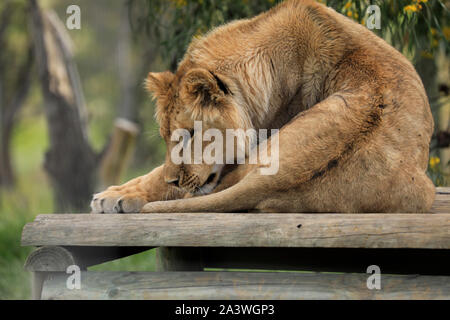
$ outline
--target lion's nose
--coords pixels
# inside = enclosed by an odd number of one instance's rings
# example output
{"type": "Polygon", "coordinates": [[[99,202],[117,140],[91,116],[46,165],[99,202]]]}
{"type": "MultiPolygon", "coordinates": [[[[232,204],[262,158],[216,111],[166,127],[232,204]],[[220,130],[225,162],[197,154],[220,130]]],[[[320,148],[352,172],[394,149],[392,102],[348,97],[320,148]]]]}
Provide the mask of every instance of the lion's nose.
{"type": "Polygon", "coordinates": [[[177,187],[179,187],[179,180],[177,177],[176,179],[166,180],[165,182],[170,185],[177,187]]]}

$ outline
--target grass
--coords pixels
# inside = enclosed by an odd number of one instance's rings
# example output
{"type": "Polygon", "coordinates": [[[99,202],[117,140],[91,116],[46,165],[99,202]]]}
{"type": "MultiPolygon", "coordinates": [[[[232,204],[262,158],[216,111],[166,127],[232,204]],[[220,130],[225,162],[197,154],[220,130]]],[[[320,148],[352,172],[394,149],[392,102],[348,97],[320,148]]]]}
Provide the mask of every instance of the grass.
{"type": "MultiPolygon", "coordinates": [[[[33,248],[27,247],[21,247],[20,242],[22,229],[25,224],[34,220],[35,216],[42,213],[53,213],[53,193],[46,174],[42,168],[44,157],[48,144],[45,119],[41,116],[32,115],[26,117],[22,117],[13,134],[12,149],[13,162],[16,174],[16,185],[13,190],[0,190],[0,300],[13,299],[29,299],[31,286],[30,274],[23,269],[26,258],[33,248]]],[[[88,269],[98,271],[154,271],[155,259],[154,249],[133,256],[99,265],[88,269]]]]}
{"type": "Polygon", "coordinates": [[[45,127],[45,122],[41,119],[24,118],[15,129],[12,143],[13,147],[12,153],[17,179],[17,186],[11,191],[2,190],[0,194],[0,299],[28,299],[30,292],[30,275],[24,271],[23,266],[26,258],[33,248],[20,247],[21,232],[25,223],[31,221],[38,212],[52,212],[52,195],[45,175],[40,168],[47,143],[45,127]]]}

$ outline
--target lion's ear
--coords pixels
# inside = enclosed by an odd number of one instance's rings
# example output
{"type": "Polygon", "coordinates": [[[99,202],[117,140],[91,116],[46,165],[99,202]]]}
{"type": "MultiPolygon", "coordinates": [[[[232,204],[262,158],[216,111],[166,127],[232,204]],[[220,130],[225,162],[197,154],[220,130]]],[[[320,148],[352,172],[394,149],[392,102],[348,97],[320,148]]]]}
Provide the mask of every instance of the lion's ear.
{"type": "Polygon", "coordinates": [[[206,69],[197,68],[191,70],[184,76],[183,81],[183,90],[189,95],[192,100],[196,100],[205,104],[209,104],[211,102],[217,102],[219,98],[220,98],[229,93],[228,87],[226,85],[219,77],[206,69]]]}
{"type": "Polygon", "coordinates": [[[166,96],[171,84],[174,79],[175,75],[169,71],[154,73],[152,72],[148,74],[145,84],[146,88],[154,97],[158,99],[166,96]]]}

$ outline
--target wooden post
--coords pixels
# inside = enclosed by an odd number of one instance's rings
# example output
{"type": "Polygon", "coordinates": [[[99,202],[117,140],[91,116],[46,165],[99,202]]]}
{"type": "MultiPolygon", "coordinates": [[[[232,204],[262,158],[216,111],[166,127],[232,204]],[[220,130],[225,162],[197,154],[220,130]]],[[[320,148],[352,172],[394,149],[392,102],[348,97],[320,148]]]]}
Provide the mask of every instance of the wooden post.
{"type": "Polygon", "coordinates": [[[87,267],[109,261],[124,257],[151,249],[148,247],[78,247],[45,246],[37,249],[29,255],[25,263],[25,270],[32,272],[32,298],[35,300],[40,300],[44,282],[57,273],[65,273],[68,267],[72,265],[76,265],[82,270],[87,270],[87,267]]]}
{"type": "Polygon", "coordinates": [[[40,247],[29,255],[25,263],[25,270],[32,272],[32,300],[40,300],[44,281],[54,272],[66,272],[68,266],[72,265],[76,265],[80,267],[80,269],[85,269],[85,267],[81,265],[80,261],[76,259],[70,251],[62,247],[54,246],[40,247]]]}
{"type": "Polygon", "coordinates": [[[156,271],[203,271],[202,248],[186,247],[161,247],[156,249],[156,271]]]}
{"type": "Polygon", "coordinates": [[[118,118],[115,123],[113,135],[104,155],[104,156],[100,165],[101,189],[105,188],[112,185],[116,185],[120,183],[120,179],[132,155],[139,130],[136,124],[124,118],[118,118]]]}

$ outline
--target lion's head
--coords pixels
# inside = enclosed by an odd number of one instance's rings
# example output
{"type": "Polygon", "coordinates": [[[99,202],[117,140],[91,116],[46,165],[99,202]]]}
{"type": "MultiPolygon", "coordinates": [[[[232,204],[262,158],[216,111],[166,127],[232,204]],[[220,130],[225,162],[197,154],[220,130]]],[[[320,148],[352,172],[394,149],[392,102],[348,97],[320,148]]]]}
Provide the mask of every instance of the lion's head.
{"type": "MultiPolygon", "coordinates": [[[[181,67],[176,74],[169,72],[149,73],[146,83],[146,87],[156,100],[156,118],[160,127],[160,134],[165,141],[167,148],[164,170],[164,177],[166,182],[180,188],[192,194],[206,194],[212,191],[219,181],[221,172],[225,163],[229,163],[230,159],[226,159],[225,149],[227,145],[226,129],[247,129],[252,127],[251,121],[245,110],[237,101],[239,96],[238,88],[234,83],[232,79],[224,75],[205,68],[189,66],[189,68],[181,67]],[[195,163],[194,147],[191,148],[191,162],[176,163],[173,159],[173,152],[178,155],[180,145],[179,136],[173,141],[174,136],[184,128],[192,147],[196,138],[203,150],[207,150],[210,141],[205,141],[203,134],[210,129],[220,132],[223,138],[222,144],[223,148],[218,156],[223,161],[206,162],[201,159],[201,163],[195,163]],[[202,131],[197,130],[199,121],[201,122],[202,131]]],[[[215,141],[215,137],[210,137],[211,141],[215,141]]],[[[235,159],[239,152],[234,152],[235,159]]],[[[217,150],[212,152],[214,156],[217,150]]]]}

